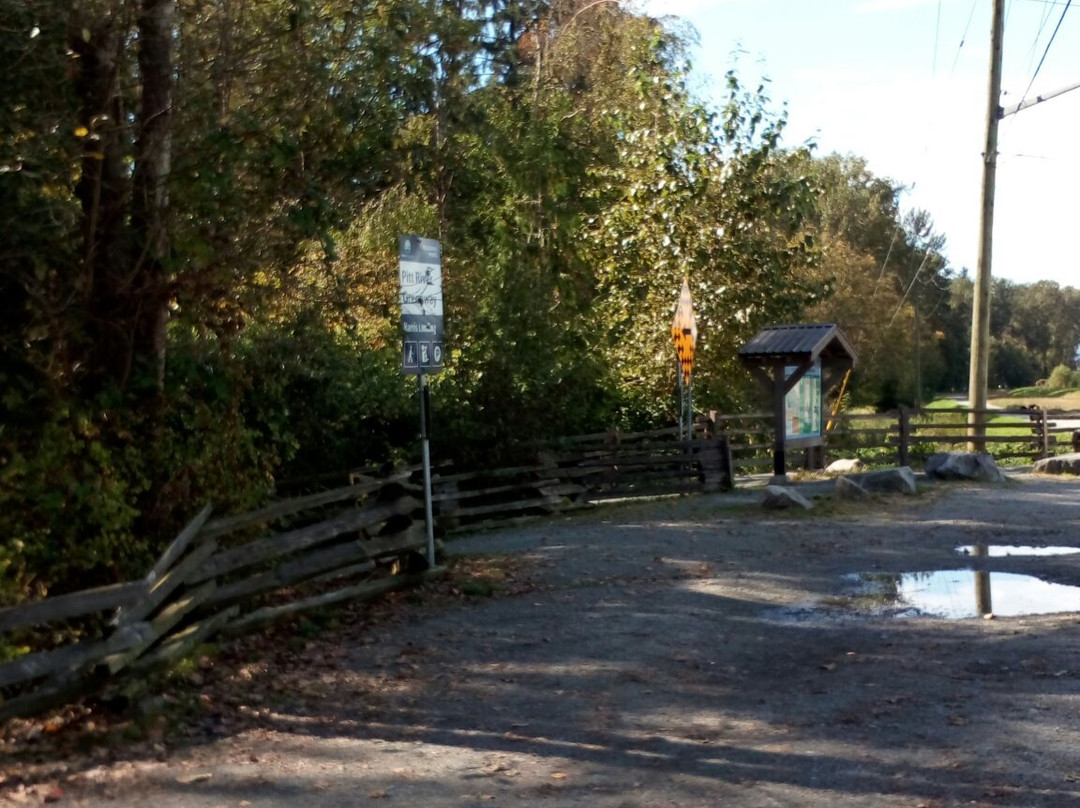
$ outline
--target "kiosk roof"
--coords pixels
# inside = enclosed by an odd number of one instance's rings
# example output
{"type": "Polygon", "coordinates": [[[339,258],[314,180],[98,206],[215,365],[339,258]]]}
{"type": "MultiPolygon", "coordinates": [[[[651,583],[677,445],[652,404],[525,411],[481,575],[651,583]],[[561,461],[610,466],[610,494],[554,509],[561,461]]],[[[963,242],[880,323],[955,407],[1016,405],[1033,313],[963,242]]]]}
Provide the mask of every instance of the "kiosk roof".
{"type": "Polygon", "coordinates": [[[744,361],[767,363],[783,360],[796,359],[813,362],[819,359],[831,364],[854,364],[858,357],[837,324],[810,324],[806,325],[785,325],[771,326],[762,330],[738,351],[739,358],[744,361]]]}

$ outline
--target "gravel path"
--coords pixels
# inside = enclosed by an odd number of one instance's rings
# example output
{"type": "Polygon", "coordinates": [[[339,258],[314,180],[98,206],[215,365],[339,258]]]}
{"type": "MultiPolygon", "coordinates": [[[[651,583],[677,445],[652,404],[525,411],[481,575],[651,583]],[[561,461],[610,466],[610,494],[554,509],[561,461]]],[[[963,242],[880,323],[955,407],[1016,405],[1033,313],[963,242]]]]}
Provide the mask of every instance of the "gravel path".
{"type": "MultiPolygon", "coordinates": [[[[402,603],[396,619],[342,643],[325,637],[310,644],[309,659],[270,702],[241,705],[248,720],[211,741],[182,744],[164,729],[152,755],[73,758],[52,784],[0,791],[11,803],[216,808],[220,806],[585,806],[601,808],[820,806],[1080,806],[1080,615],[951,620],[898,616],[896,609],[849,595],[848,574],[962,568],[954,548],[974,543],[1080,545],[1080,481],[1022,476],[1002,487],[940,486],[916,498],[879,498],[868,504],[826,505],[804,516],[760,512],[745,493],[609,506],[567,519],[470,537],[451,546],[455,554],[510,554],[527,564],[533,584],[510,596],[470,599],[443,607],[402,603]]],[[[993,570],[1033,573],[1059,583],[1080,585],[1079,556],[989,558],[993,570]]],[[[241,667],[232,684],[242,703],[246,677],[241,667]]]]}

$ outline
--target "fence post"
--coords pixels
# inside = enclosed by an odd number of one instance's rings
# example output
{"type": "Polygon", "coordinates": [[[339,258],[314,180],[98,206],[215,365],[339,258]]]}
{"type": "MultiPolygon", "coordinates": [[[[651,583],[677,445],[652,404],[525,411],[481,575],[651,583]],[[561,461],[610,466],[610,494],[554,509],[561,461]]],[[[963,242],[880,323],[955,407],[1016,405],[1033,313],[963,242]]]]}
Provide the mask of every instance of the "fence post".
{"type": "Polygon", "coordinates": [[[1047,417],[1047,413],[1045,409],[1039,409],[1039,423],[1041,442],[1041,458],[1045,459],[1050,456],[1049,443],[1049,429],[1047,417]]]}
{"type": "Polygon", "coordinates": [[[899,408],[899,431],[898,466],[907,466],[910,464],[909,451],[909,441],[911,428],[910,421],[910,412],[908,408],[901,405],[899,408]]]}

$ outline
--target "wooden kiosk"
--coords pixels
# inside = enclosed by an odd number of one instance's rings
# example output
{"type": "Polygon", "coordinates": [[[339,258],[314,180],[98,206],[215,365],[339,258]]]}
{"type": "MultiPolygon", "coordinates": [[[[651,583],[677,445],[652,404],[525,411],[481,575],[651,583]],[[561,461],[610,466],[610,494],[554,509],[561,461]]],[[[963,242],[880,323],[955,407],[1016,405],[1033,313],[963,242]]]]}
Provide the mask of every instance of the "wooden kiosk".
{"type": "Polygon", "coordinates": [[[774,453],[774,482],[786,482],[786,449],[809,449],[825,446],[825,394],[856,365],[856,354],[836,324],[814,324],[810,325],[779,325],[763,329],[739,350],[738,355],[741,362],[772,395],[775,434],[774,453]]]}

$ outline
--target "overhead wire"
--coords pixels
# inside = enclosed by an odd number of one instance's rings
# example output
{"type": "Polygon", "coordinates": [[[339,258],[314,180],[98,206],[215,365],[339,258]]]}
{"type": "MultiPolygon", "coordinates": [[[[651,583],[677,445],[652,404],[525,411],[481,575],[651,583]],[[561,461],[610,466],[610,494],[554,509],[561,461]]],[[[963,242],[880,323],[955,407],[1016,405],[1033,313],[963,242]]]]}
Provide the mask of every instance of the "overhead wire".
{"type": "Polygon", "coordinates": [[[1047,55],[1060,29],[1065,16],[1071,5],[1072,0],[1067,0],[1054,30],[1051,35],[1032,77],[1019,103],[1021,107],[1032,87],[1045,61],[1047,55]]]}
{"type": "MultiPolygon", "coordinates": [[[[961,52],[967,40],[979,0],[973,0],[950,70],[950,79],[955,73],[961,52]]],[[[883,279],[896,242],[902,228],[902,223],[898,222],[894,229],[891,241],[871,294],[871,299],[875,296],[880,284],[883,279]]],[[[937,77],[937,58],[940,41],[940,31],[942,8],[942,0],[938,0],[935,28],[934,44],[931,77],[937,77]]],[[[929,149],[928,141],[923,150],[924,159],[929,149]]],[[[917,185],[917,181],[911,185],[912,189],[917,185]]]]}
{"type": "MultiPolygon", "coordinates": [[[[922,270],[927,266],[931,254],[935,249],[935,239],[929,239],[926,246],[923,259],[912,278],[889,321],[889,326],[891,326],[907,301],[922,270]]],[[[932,78],[937,76],[937,57],[940,41],[940,29],[942,6],[942,0],[938,0],[935,28],[934,48],[932,63],[932,78]]],[[[960,51],[965,44],[978,0],[974,0],[973,4],[950,71],[950,77],[954,74],[960,51]]],[[[889,256],[892,252],[892,247],[902,227],[902,223],[898,222],[893,235],[893,240],[882,266],[874,291],[876,294],[877,286],[883,277],[889,256]]],[[[929,147],[929,142],[924,149],[924,159],[929,147]]]]}

